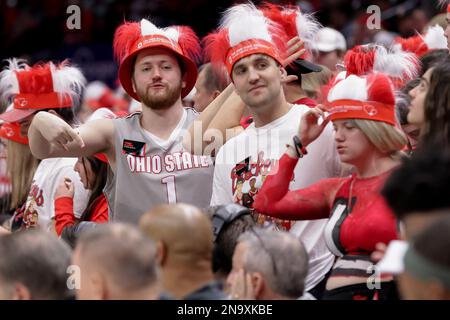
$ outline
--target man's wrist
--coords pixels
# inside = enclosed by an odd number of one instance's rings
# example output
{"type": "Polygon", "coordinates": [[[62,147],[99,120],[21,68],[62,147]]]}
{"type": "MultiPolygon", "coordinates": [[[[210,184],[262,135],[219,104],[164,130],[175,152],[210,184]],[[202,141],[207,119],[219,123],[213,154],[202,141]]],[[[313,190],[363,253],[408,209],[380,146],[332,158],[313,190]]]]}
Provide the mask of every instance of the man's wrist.
{"type": "Polygon", "coordinates": [[[308,153],[305,147],[302,143],[302,142],[298,136],[297,135],[293,137],[293,141],[294,149],[296,150],[297,154],[298,157],[301,158],[308,153]]]}

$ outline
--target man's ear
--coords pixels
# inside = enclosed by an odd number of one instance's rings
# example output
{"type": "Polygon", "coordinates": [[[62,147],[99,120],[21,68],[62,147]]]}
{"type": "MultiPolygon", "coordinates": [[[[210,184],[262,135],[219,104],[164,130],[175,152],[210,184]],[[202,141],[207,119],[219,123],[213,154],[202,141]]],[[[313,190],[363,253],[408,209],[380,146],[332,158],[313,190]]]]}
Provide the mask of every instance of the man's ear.
{"type": "Polygon", "coordinates": [[[219,96],[221,92],[219,90],[215,90],[212,95],[213,99],[213,100],[218,96],[219,96]]]}
{"type": "Polygon", "coordinates": [[[287,72],[285,68],[281,65],[280,64],[279,68],[281,75],[281,80],[285,80],[287,77],[287,72]]]}
{"type": "Polygon", "coordinates": [[[159,266],[163,266],[164,265],[167,258],[167,248],[165,244],[161,241],[158,241],[156,245],[156,260],[159,266]]]}
{"type": "Polygon", "coordinates": [[[136,88],[134,78],[134,76],[132,76],[131,79],[133,92],[137,93],[136,92],[136,88]]]}
{"type": "Polygon", "coordinates": [[[54,115],[59,117],[59,114],[54,110],[52,109],[47,112],[50,113],[54,115]]]}
{"type": "Polygon", "coordinates": [[[187,78],[187,74],[186,71],[182,77],[182,88],[185,88],[187,83],[186,78],[187,78]]]}
{"type": "Polygon", "coordinates": [[[90,280],[92,281],[93,295],[93,300],[109,300],[114,299],[114,296],[110,285],[108,282],[107,278],[108,278],[104,273],[98,272],[94,272],[90,280]]]}
{"type": "Polygon", "coordinates": [[[265,288],[266,284],[264,279],[261,273],[257,272],[256,272],[252,274],[252,279],[253,291],[255,299],[255,300],[259,300],[263,299],[263,295],[265,288]]]}
{"type": "Polygon", "coordinates": [[[16,283],[14,286],[14,290],[12,299],[15,300],[31,300],[32,298],[31,293],[27,287],[21,283],[16,283]]]}

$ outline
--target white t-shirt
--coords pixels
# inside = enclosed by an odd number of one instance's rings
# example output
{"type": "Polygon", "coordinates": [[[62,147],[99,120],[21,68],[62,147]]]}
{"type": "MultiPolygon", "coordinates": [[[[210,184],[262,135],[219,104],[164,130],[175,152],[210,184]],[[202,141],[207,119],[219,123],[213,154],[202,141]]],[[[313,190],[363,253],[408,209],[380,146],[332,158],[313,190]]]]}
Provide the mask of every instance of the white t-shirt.
{"type": "Polygon", "coordinates": [[[54,202],[55,198],[55,191],[62,180],[66,177],[70,178],[74,184],[74,213],[77,218],[80,217],[87,205],[89,195],[89,191],[85,189],[78,174],[73,168],[77,160],[76,158],[50,158],[41,161],[34,175],[27,201],[24,216],[24,223],[29,227],[39,226],[45,230],[50,231],[54,231],[53,219],[55,214],[54,202]]]}
{"type": "MultiPolygon", "coordinates": [[[[255,129],[254,123],[239,135],[229,140],[219,151],[216,158],[211,205],[219,205],[235,202],[248,207],[253,203],[253,198],[257,193],[269,171],[278,170],[278,161],[286,149],[287,144],[292,144],[292,139],[298,132],[301,116],[311,108],[304,105],[293,105],[287,114],[264,126],[255,129]]],[[[289,221],[275,220],[266,216],[258,215],[258,222],[266,226],[271,225],[279,229],[288,230],[302,240],[309,255],[309,271],[306,281],[306,291],[310,290],[320,282],[332,266],[334,257],[329,251],[322,234],[328,219],[301,221],[289,221]]],[[[336,151],[331,124],[329,124],[319,138],[308,146],[308,154],[299,161],[294,171],[294,175],[290,184],[290,190],[294,190],[304,188],[322,179],[338,176],[340,172],[340,162],[336,151]]]]}

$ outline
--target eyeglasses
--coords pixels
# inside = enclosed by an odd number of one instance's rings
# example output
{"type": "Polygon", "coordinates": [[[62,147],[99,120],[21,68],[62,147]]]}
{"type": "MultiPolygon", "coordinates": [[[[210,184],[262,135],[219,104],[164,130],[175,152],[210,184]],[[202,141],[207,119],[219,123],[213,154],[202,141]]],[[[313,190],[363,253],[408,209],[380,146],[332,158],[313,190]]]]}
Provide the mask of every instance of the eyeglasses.
{"type": "Polygon", "coordinates": [[[260,236],[256,231],[254,228],[252,228],[248,230],[252,232],[252,233],[258,240],[261,246],[268,256],[271,262],[273,271],[274,271],[274,276],[277,277],[278,275],[278,269],[274,259],[271,253],[268,249],[264,243],[263,239],[260,236]]]}

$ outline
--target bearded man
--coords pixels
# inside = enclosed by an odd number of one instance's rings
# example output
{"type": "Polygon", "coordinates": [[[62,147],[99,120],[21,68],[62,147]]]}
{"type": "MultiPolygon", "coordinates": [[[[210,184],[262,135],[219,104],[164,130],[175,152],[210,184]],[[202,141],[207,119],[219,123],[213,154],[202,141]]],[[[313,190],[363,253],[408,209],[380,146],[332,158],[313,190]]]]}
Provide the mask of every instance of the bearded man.
{"type": "Polygon", "coordinates": [[[126,22],[117,29],[114,38],[114,51],[119,64],[119,78],[123,87],[130,96],[142,103],[142,112],[133,113],[126,118],[109,120],[105,119],[93,121],[74,130],[60,118],[45,112],[39,112],[33,120],[29,132],[31,150],[36,157],[41,158],[68,156],[86,156],[103,152],[107,157],[111,169],[105,189],[110,211],[110,220],[127,222],[137,224],[141,215],[158,204],[182,202],[205,208],[211,199],[213,165],[209,157],[192,155],[184,150],[181,141],[182,133],[198,115],[195,110],[183,108],[181,99],[191,91],[197,78],[197,68],[194,62],[200,55],[200,48],[197,36],[190,28],[178,26],[160,29],[144,18],[139,22],[126,22]]]}

